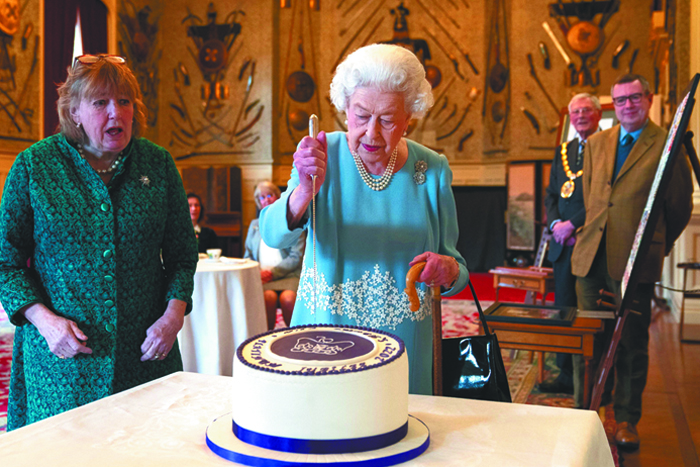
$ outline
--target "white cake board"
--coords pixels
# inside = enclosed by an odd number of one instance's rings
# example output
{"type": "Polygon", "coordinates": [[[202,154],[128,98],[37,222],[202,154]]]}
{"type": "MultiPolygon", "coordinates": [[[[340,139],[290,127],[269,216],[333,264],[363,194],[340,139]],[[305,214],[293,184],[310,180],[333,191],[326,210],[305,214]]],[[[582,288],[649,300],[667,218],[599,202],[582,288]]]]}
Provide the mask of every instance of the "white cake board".
{"type": "Polygon", "coordinates": [[[430,440],[429,428],[421,420],[409,415],[407,434],[401,441],[385,448],[365,452],[341,454],[302,454],[274,451],[251,445],[239,440],[232,432],[232,413],[216,418],[207,429],[206,436],[207,446],[216,454],[225,459],[244,465],[270,467],[293,466],[305,466],[317,464],[326,464],[338,467],[352,466],[363,467],[382,467],[395,465],[415,458],[421,454],[428,448],[430,440]]]}

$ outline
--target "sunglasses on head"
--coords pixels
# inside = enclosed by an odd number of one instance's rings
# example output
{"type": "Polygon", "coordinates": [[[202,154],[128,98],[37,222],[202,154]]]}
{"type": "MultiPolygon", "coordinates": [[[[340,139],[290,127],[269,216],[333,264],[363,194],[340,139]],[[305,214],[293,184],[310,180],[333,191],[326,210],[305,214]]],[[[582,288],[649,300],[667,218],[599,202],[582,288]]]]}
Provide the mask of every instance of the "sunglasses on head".
{"type": "Polygon", "coordinates": [[[101,60],[105,60],[110,62],[114,64],[126,64],[126,58],[117,55],[103,54],[85,54],[75,58],[72,69],[75,69],[78,64],[87,65],[91,65],[96,63],[101,60]]]}

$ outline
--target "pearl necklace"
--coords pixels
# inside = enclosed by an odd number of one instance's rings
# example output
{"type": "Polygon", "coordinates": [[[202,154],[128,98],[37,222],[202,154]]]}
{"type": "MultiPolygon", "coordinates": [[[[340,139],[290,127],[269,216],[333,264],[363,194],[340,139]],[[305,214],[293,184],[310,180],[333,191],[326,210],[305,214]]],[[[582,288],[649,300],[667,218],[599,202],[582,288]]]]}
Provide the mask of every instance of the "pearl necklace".
{"type": "MultiPolygon", "coordinates": [[[[123,152],[120,152],[112,163],[108,168],[104,169],[97,169],[93,167],[94,170],[100,174],[107,174],[112,172],[116,170],[118,166],[121,162],[123,156],[123,152]]],[[[77,144],[77,149],[79,153],[86,161],[84,150],[81,144],[77,144]]]]}
{"type": "Polygon", "coordinates": [[[362,179],[369,188],[375,191],[383,191],[389,184],[394,172],[394,168],[398,153],[398,147],[396,147],[392,153],[388,164],[382,176],[378,179],[373,179],[365,168],[360,156],[355,152],[351,150],[355,163],[355,164],[362,179]]]}

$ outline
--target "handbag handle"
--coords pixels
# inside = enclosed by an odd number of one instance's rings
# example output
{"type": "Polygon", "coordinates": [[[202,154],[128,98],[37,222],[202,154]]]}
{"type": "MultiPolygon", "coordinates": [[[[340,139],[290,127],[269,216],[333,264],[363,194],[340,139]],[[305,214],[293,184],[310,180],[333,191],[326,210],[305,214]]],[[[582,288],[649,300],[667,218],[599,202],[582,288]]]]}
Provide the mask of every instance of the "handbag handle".
{"type": "Polygon", "coordinates": [[[481,323],[484,330],[486,336],[491,335],[485,316],[483,312],[479,301],[474,288],[472,284],[471,280],[469,280],[468,284],[477,307],[481,323]]]}

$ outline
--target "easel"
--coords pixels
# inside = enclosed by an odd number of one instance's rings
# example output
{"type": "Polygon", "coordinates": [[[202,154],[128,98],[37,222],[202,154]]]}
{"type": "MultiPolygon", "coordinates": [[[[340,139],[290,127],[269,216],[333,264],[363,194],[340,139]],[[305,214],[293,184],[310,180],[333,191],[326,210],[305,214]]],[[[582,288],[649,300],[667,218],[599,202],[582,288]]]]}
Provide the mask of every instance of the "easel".
{"type": "MultiPolygon", "coordinates": [[[[617,348],[621,339],[625,322],[630,312],[637,313],[625,304],[633,305],[624,299],[616,313],[617,316],[614,331],[604,357],[601,361],[597,369],[591,401],[589,408],[598,412],[604,390],[606,381],[612,368],[617,348]]],[[[692,142],[693,133],[689,131],[684,134],[683,141],[696,180],[700,183],[700,161],[692,142]]],[[[625,296],[633,295],[637,285],[633,278],[634,274],[632,273],[625,296]]],[[[648,251],[649,242],[645,245],[643,240],[638,253],[637,257],[644,256],[640,253],[648,251]]],[[[658,220],[658,216],[651,216],[646,227],[654,226],[658,220]]],[[[668,183],[662,184],[659,191],[665,195],[666,190],[668,183]]],[[[670,163],[679,163],[676,159],[670,163]]],[[[657,199],[659,195],[657,192],[657,199]]]]}

